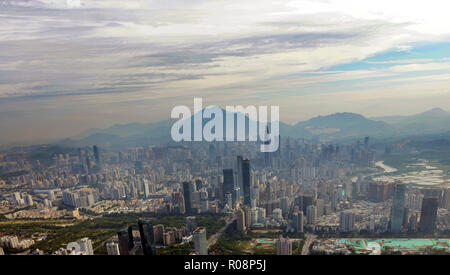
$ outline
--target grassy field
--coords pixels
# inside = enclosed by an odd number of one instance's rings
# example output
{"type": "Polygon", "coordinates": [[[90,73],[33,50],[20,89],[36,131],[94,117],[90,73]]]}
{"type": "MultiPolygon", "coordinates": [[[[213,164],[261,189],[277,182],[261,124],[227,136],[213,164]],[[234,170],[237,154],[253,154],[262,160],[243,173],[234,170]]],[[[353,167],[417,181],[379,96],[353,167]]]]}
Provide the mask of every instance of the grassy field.
{"type": "MultiPolygon", "coordinates": [[[[250,231],[245,234],[238,234],[230,232],[227,232],[219,238],[213,251],[217,254],[222,255],[276,255],[276,244],[272,243],[267,243],[257,242],[257,239],[270,239],[272,240],[278,238],[279,234],[278,230],[260,230],[256,233],[250,231]]],[[[300,255],[304,242],[303,234],[292,234],[288,237],[299,239],[302,239],[299,241],[293,242],[293,255],[300,255]]]]}

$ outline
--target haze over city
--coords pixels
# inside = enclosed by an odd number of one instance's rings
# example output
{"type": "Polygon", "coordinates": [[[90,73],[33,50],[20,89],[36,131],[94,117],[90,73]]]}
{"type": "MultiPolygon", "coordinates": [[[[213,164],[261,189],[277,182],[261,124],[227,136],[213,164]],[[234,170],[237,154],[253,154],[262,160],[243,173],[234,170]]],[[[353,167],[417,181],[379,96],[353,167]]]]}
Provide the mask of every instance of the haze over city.
{"type": "Polygon", "coordinates": [[[0,97],[0,141],[1,145],[50,141],[72,136],[90,128],[104,128],[118,123],[155,122],[168,119],[174,105],[192,105],[193,96],[202,96],[206,105],[279,105],[281,121],[293,124],[315,116],[343,112],[353,112],[369,117],[416,114],[438,107],[448,111],[450,75],[450,37],[447,1],[280,1],[180,1],[40,0],[0,1],[0,97]]]}

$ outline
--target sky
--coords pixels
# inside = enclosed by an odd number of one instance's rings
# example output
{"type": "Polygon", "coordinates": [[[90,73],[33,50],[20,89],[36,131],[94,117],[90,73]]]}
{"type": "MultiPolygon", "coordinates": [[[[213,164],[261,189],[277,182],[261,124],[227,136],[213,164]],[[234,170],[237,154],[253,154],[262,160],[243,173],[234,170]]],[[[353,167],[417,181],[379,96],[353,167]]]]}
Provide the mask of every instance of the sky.
{"type": "Polygon", "coordinates": [[[450,3],[444,0],[413,1],[393,0],[366,1],[356,0],[277,1],[259,0],[193,0],[189,1],[167,0],[0,0],[0,145],[39,142],[74,136],[89,128],[104,128],[118,123],[153,122],[169,119],[172,108],[178,105],[193,106],[193,97],[202,97],[205,105],[275,105],[280,106],[280,120],[292,124],[315,116],[341,112],[359,113],[367,117],[415,114],[437,107],[450,111],[450,3]]]}

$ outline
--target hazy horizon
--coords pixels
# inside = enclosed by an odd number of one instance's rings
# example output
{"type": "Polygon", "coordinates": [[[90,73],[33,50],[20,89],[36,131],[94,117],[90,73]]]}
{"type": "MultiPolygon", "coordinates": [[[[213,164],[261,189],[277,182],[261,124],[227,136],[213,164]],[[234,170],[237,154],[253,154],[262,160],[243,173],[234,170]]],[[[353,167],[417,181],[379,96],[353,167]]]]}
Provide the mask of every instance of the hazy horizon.
{"type": "Polygon", "coordinates": [[[140,122],[147,123],[169,119],[172,108],[177,105],[192,106],[194,97],[202,97],[205,105],[279,105],[281,122],[292,124],[317,116],[343,112],[359,113],[367,118],[418,114],[437,107],[448,111],[450,100],[450,21],[447,1],[348,1],[224,1],[173,1],[49,0],[0,1],[0,41],[0,144],[31,143],[70,137],[92,128],[105,128],[117,124],[140,122]]]}

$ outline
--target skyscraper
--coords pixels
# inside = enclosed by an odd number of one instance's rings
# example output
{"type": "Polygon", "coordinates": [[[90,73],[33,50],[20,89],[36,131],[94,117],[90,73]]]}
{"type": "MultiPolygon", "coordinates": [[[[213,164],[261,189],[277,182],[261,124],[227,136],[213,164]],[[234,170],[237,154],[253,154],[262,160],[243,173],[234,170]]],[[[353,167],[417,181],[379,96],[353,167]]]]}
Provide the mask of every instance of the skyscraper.
{"type": "Polygon", "coordinates": [[[128,248],[130,251],[133,247],[134,249],[134,242],[132,226],[128,226],[127,230],[128,238],[128,248]]]}
{"type": "Polygon", "coordinates": [[[100,164],[100,155],[98,147],[95,144],[93,147],[94,157],[97,164],[100,164]]]}
{"type": "Polygon", "coordinates": [[[118,236],[119,246],[120,255],[129,255],[129,249],[128,233],[126,229],[124,229],[122,230],[117,232],[118,236]]]}
{"type": "Polygon", "coordinates": [[[84,255],[94,255],[92,244],[92,242],[89,238],[85,237],[87,238],[82,238],[79,242],[80,248],[80,252],[84,255]]]}
{"type": "Polygon", "coordinates": [[[364,140],[364,146],[367,151],[369,148],[369,138],[371,137],[365,137],[364,140]]]}
{"type": "Polygon", "coordinates": [[[290,239],[288,238],[284,238],[282,237],[284,236],[280,235],[276,242],[277,248],[277,255],[292,255],[292,243],[290,239]]]}
{"type": "Polygon", "coordinates": [[[314,224],[316,221],[316,217],[317,215],[316,210],[316,206],[312,205],[309,205],[307,208],[307,218],[308,224],[314,224]]]}
{"type": "Polygon", "coordinates": [[[144,197],[147,198],[149,197],[150,193],[149,185],[147,180],[143,180],[142,183],[142,185],[144,193],[144,197]]]}
{"type": "Polygon", "coordinates": [[[304,221],[304,216],[302,211],[298,211],[300,212],[295,212],[293,215],[293,224],[295,231],[299,233],[303,233],[304,221]]]}
{"type": "Polygon", "coordinates": [[[223,169],[223,178],[224,176],[223,183],[223,196],[224,194],[223,202],[225,202],[225,196],[227,193],[232,194],[234,187],[234,178],[233,169],[223,169]]]}
{"type": "MultiPolygon", "coordinates": [[[[264,154],[264,158],[265,166],[267,167],[271,167],[272,165],[272,158],[273,154],[270,152],[265,152],[264,154]]],[[[265,137],[264,137],[266,141],[263,142],[264,145],[270,145],[269,134],[269,125],[267,125],[266,130],[265,137]]]]}
{"type": "Polygon", "coordinates": [[[117,243],[113,242],[109,242],[106,244],[107,254],[110,255],[120,255],[119,246],[117,243]]]}
{"type": "Polygon", "coordinates": [[[155,254],[154,247],[154,234],[153,225],[151,221],[138,220],[138,224],[139,230],[143,252],[144,255],[153,255],[155,254]]]}
{"type": "Polygon", "coordinates": [[[215,148],[213,144],[210,144],[209,147],[209,165],[212,166],[214,165],[216,157],[215,154],[215,148]]]}
{"type": "Polygon", "coordinates": [[[300,205],[304,215],[307,216],[307,208],[311,205],[313,205],[313,196],[311,195],[306,194],[302,194],[299,198],[301,200],[297,203],[300,205]]]}
{"type": "Polygon", "coordinates": [[[390,223],[391,227],[391,232],[394,233],[400,233],[403,225],[404,210],[405,198],[406,185],[401,183],[396,183],[394,187],[394,193],[391,211],[390,223]]]}
{"type": "Polygon", "coordinates": [[[241,208],[237,210],[236,220],[237,224],[237,230],[240,232],[245,232],[246,230],[246,223],[245,214],[243,210],[241,208]]]}
{"type": "Polygon", "coordinates": [[[155,243],[159,244],[163,244],[163,238],[165,230],[164,225],[160,224],[154,226],[154,239],[155,243]]]}
{"type": "Polygon", "coordinates": [[[243,195],[243,180],[242,167],[242,163],[243,157],[241,156],[237,156],[237,187],[239,187],[240,191],[239,197],[242,197],[243,195]]]}
{"type": "Polygon", "coordinates": [[[187,217],[186,218],[186,225],[189,232],[190,233],[191,233],[197,228],[196,217],[194,216],[189,216],[187,217]]]}
{"type": "Polygon", "coordinates": [[[340,217],[340,221],[339,228],[340,232],[350,232],[354,231],[355,227],[355,217],[354,213],[348,212],[341,212],[340,217]]]}
{"type": "Polygon", "coordinates": [[[443,194],[441,203],[441,207],[445,209],[450,210],[450,188],[445,188],[443,194]]]}
{"type": "Polygon", "coordinates": [[[438,198],[434,197],[425,197],[422,202],[422,206],[419,227],[419,231],[425,233],[434,233],[434,232],[436,228],[436,221],[438,205],[438,198]]]}
{"type": "Polygon", "coordinates": [[[207,246],[206,229],[202,227],[198,227],[193,233],[194,244],[195,252],[199,254],[200,255],[207,255],[207,246]]]}
{"type": "Polygon", "coordinates": [[[250,160],[246,159],[242,159],[242,174],[244,197],[244,205],[249,206],[251,206],[251,185],[250,164],[250,160]]]}
{"type": "Polygon", "coordinates": [[[183,188],[185,204],[185,209],[186,215],[192,215],[192,211],[193,205],[192,201],[193,199],[191,182],[183,182],[183,188]]]}

